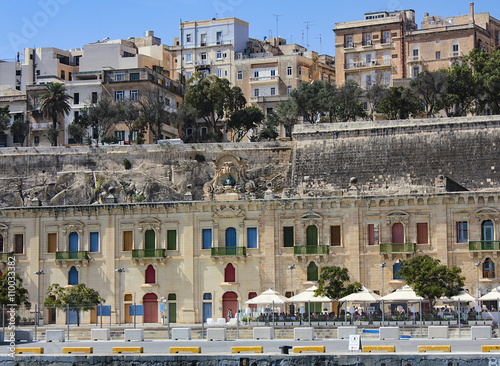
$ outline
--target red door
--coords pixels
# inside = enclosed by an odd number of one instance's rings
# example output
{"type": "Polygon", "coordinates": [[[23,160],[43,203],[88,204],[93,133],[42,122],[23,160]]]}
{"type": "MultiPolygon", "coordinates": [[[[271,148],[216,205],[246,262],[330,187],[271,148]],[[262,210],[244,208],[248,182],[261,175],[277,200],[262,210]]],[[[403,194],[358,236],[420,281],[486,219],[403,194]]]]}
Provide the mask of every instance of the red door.
{"type": "Polygon", "coordinates": [[[237,301],[238,295],[234,292],[226,292],[223,296],[223,304],[222,317],[226,318],[226,322],[229,309],[233,310],[232,311],[233,317],[236,315],[237,311],[237,301]]]}
{"type": "Polygon", "coordinates": [[[399,223],[395,223],[392,227],[392,243],[404,243],[404,228],[403,224],[399,223]]]}
{"type": "Polygon", "coordinates": [[[144,314],[144,323],[158,323],[158,308],[157,295],[152,293],[148,293],[150,294],[146,294],[143,298],[144,314]]]}

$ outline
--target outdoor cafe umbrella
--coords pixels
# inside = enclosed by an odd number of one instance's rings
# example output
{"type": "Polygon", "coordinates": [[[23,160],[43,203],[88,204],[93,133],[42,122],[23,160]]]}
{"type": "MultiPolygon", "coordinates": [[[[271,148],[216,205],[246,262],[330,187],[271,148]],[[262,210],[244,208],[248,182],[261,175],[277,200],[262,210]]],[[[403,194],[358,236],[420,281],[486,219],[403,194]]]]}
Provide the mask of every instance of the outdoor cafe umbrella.
{"type": "Polygon", "coordinates": [[[310,322],[310,302],[317,303],[332,302],[333,300],[325,296],[316,296],[315,294],[315,290],[317,290],[317,286],[311,286],[302,292],[288,299],[287,298],[287,302],[299,302],[308,303],[309,305],[309,324],[310,322]]]}
{"type": "MultiPolygon", "coordinates": [[[[342,298],[338,301],[342,301],[349,302],[378,302],[381,297],[377,294],[374,293],[373,290],[367,289],[366,287],[362,286],[361,290],[359,292],[353,293],[342,298]]],[[[347,322],[347,305],[346,307],[345,314],[346,320],[347,322]]]]}
{"type": "MultiPolygon", "coordinates": [[[[415,292],[408,284],[400,288],[393,292],[381,298],[382,304],[382,310],[384,306],[384,301],[395,302],[393,301],[414,302],[419,302],[420,308],[419,307],[420,317],[420,323],[421,335],[422,333],[422,303],[423,297],[417,296],[415,292]]],[[[383,310],[381,314],[384,314],[383,310]]]]}
{"type": "Polygon", "coordinates": [[[265,305],[269,304],[272,305],[273,324],[273,339],[274,337],[274,310],[275,304],[282,304],[284,305],[287,300],[286,297],[271,289],[268,289],[261,294],[256,297],[249,300],[245,302],[245,304],[258,305],[265,305]]]}
{"type": "Polygon", "coordinates": [[[500,317],[499,313],[500,309],[499,310],[500,304],[500,290],[499,292],[500,287],[497,287],[478,299],[480,301],[497,301],[497,324],[500,324],[500,317]]]}

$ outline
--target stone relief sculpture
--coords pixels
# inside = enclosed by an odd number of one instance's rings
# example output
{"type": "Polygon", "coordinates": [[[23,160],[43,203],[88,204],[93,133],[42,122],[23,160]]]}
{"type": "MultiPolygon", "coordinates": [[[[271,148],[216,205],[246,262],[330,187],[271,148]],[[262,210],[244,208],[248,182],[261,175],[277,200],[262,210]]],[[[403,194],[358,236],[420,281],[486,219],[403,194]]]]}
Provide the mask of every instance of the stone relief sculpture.
{"type": "Polygon", "coordinates": [[[228,200],[251,199],[255,198],[256,185],[254,181],[248,179],[246,175],[247,165],[245,160],[229,153],[219,156],[212,166],[215,172],[214,179],[204,184],[204,196],[205,200],[228,200]]]}

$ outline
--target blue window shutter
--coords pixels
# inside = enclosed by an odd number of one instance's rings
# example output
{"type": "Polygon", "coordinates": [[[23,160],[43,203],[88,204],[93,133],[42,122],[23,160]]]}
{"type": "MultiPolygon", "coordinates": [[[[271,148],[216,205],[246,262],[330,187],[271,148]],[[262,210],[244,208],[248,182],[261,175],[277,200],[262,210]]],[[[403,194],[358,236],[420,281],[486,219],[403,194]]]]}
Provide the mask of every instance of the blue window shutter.
{"type": "Polygon", "coordinates": [[[231,227],[231,228],[226,229],[226,247],[235,247],[237,246],[236,233],[236,229],[231,227]]]}
{"type": "Polygon", "coordinates": [[[212,245],[212,229],[203,229],[202,232],[202,249],[211,249],[212,245]]]}
{"type": "Polygon", "coordinates": [[[247,247],[250,248],[257,248],[257,228],[247,228],[247,247]]]}
{"type": "Polygon", "coordinates": [[[91,232],[90,235],[90,252],[99,252],[99,233],[97,232],[91,232]]]}
{"type": "Polygon", "coordinates": [[[68,285],[78,285],[78,273],[77,269],[73,266],[70,270],[68,276],[68,285]]]}
{"type": "Polygon", "coordinates": [[[69,251],[78,251],[79,249],[79,238],[77,233],[76,232],[72,232],[69,236],[69,251]]]}

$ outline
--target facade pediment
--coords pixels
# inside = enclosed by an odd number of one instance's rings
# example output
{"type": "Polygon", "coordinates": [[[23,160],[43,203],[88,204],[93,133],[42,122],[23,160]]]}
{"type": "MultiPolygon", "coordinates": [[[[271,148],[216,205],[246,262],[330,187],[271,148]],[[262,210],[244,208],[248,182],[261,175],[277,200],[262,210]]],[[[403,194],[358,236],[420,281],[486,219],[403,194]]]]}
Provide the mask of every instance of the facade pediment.
{"type": "Polygon", "coordinates": [[[215,217],[220,218],[227,218],[244,217],[245,215],[245,211],[240,208],[239,208],[232,206],[223,206],[216,208],[213,212],[215,217]]]}
{"type": "Polygon", "coordinates": [[[401,211],[396,211],[388,214],[386,220],[387,225],[391,226],[396,223],[400,223],[406,226],[407,225],[409,224],[409,215],[407,212],[401,211]]]}
{"type": "Polygon", "coordinates": [[[155,218],[147,218],[149,219],[144,219],[138,222],[138,230],[141,231],[154,230],[155,232],[159,232],[161,227],[161,221],[155,218]]]}
{"type": "Polygon", "coordinates": [[[478,222],[489,220],[496,222],[498,222],[500,218],[500,211],[494,208],[481,208],[483,209],[476,210],[474,213],[475,220],[478,222]]]}
{"type": "Polygon", "coordinates": [[[70,221],[72,222],[68,222],[63,225],[63,233],[66,234],[74,232],[77,232],[78,234],[82,234],[84,225],[83,222],[79,221],[70,221]]]}

